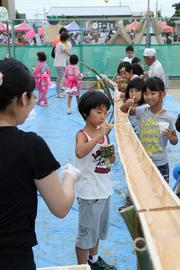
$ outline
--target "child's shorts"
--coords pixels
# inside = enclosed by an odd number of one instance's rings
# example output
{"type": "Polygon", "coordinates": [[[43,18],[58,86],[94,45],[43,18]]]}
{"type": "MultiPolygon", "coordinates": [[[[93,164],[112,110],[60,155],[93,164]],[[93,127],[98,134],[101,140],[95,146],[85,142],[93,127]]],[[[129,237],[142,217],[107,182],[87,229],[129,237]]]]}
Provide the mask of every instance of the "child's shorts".
{"type": "Polygon", "coordinates": [[[85,199],[78,198],[79,210],[79,220],[78,235],[76,241],[76,246],[82,249],[90,249],[94,247],[97,243],[98,239],[104,240],[107,237],[109,224],[109,217],[110,201],[110,197],[106,199],[105,199],[83,200],[85,199]]]}
{"type": "Polygon", "coordinates": [[[160,166],[157,166],[158,169],[164,178],[167,183],[169,183],[169,164],[168,163],[160,166]]]}

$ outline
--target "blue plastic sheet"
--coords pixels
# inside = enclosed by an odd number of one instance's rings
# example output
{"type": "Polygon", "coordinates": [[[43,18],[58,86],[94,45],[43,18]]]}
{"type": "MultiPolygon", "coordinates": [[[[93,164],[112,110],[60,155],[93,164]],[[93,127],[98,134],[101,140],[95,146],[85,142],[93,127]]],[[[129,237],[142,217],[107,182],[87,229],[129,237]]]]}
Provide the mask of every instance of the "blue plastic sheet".
{"type": "MultiPolygon", "coordinates": [[[[42,107],[36,105],[26,122],[20,128],[27,131],[34,131],[43,137],[48,144],[57,160],[63,165],[69,162],[73,164],[75,155],[75,138],[76,132],[84,126],[84,122],[78,111],[75,98],[73,98],[72,109],[73,114],[69,115],[66,112],[66,98],[56,98],[55,88],[50,88],[48,95],[48,107],[42,107]]],[[[58,219],[51,214],[41,197],[38,195],[38,213],[36,223],[36,231],[39,244],[34,249],[36,263],[38,267],[77,264],[75,253],[75,243],[77,231],[78,215],[78,211],[77,202],[75,201],[71,210],[65,219],[58,219]]],[[[127,189],[125,180],[117,151],[117,147],[115,139],[114,130],[110,133],[111,142],[115,144],[116,152],[116,161],[112,169],[112,180],[114,192],[112,198],[110,221],[110,227],[108,239],[100,242],[99,253],[107,262],[116,265],[118,270],[132,270],[136,269],[136,258],[131,237],[124,222],[119,213],[118,208],[124,204],[125,196],[127,189]]],[[[168,145],[168,148],[171,172],[175,165],[180,162],[179,145],[175,146],[168,145]]],[[[167,94],[165,101],[165,108],[171,111],[175,120],[180,108],[179,103],[171,96],[167,94]]],[[[174,182],[171,176],[171,186],[174,182]]]]}

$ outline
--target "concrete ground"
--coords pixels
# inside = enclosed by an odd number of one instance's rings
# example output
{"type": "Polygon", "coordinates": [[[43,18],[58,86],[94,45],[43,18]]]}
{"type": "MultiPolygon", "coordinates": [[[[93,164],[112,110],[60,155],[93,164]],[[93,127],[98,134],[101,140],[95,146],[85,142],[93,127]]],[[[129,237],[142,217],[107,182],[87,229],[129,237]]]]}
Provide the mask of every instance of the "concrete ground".
{"type": "Polygon", "coordinates": [[[169,84],[167,91],[170,95],[174,96],[179,102],[180,100],[180,80],[171,80],[170,79],[169,84]]]}

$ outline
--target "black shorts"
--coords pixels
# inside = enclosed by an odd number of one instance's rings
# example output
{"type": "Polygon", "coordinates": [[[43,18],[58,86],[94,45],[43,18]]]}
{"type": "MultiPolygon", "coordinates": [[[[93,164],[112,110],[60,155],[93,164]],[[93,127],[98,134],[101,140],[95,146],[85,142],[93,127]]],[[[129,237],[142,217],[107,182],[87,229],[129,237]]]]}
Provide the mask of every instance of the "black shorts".
{"type": "Polygon", "coordinates": [[[168,184],[169,182],[169,167],[168,163],[160,166],[157,166],[157,167],[168,184]]]}

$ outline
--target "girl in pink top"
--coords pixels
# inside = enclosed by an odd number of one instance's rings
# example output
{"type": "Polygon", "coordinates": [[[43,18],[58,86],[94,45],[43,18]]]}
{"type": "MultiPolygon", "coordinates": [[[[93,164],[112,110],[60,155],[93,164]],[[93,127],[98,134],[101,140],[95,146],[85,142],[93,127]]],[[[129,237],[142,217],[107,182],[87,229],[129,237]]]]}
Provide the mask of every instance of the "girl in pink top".
{"type": "Polygon", "coordinates": [[[50,71],[48,66],[46,62],[46,54],[43,52],[38,52],[37,54],[37,58],[39,62],[39,64],[35,67],[34,72],[34,76],[36,84],[36,89],[38,89],[38,99],[36,103],[42,106],[46,106],[48,104],[46,96],[47,96],[48,88],[51,83],[50,76],[50,71]]]}
{"type": "Polygon", "coordinates": [[[76,96],[77,101],[77,105],[79,103],[80,89],[80,88],[82,84],[82,75],[78,66],[77,67],[78,60],[78,56],[76,55],[71,55],[70,58],[70,64],[66,67],[64,75],[65,89],[66,94],[68,95],[67,108],[67,113],[70,114],[72,113],[71,108],[72,97],[75,96],[76,96]]]}

